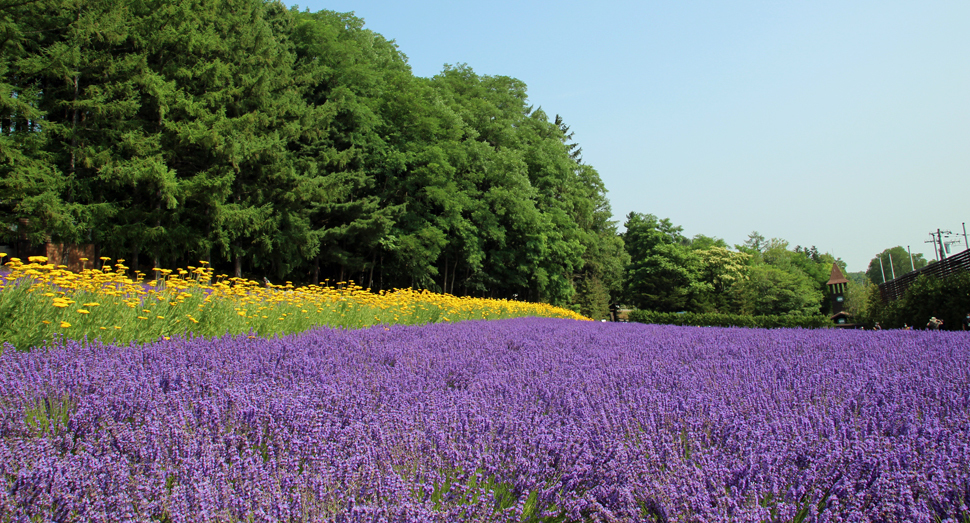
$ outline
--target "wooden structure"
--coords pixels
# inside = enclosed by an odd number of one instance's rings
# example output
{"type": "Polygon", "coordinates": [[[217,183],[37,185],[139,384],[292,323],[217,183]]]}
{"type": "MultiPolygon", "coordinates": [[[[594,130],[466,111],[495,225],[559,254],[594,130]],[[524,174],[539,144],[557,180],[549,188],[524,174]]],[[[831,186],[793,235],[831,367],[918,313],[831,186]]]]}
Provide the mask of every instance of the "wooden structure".
{"type": "Polygon", "coordinates": [[[829,279],[827,284],[830,294],[832,315],[829,317],[838,327],[853,328],[857,326],[848,322],[850,314],[844,311],[845,301],[845,294],[848,281],[837,264],[833,263],[829,279]]]}
{"type": "Polygon", "coordinates": [[[97,263],[94,244],[60,244],[46,243],[44,246],[45,255],[48,259],[48,263],[67,266],[68,270],[75,272],[79,272],[85,269],[97,268],[97,263]],[[82,262],[82,258],[87,259],[82,262]]]}
{"type": "Polygon", "coordinates": [[[932,263],[921,268],[879,285],[880,295],[883,302],[887,303],[902,297],[908,288],[919,276],[928,274],[943,278],[958,272],[970,271],[970,248],[960,253],[953,255],[938,262],[932,263]]]}
{"type": "Polygon", "coordinates": [[[8,262],[10,258],[19,258],[25,264],[30,256],[43,256],[47,258],[47,263],[57,266],[66,266],[70,271],[77,272],[98,267],[98,250],[94,244],[75,244],[53,243],[48,235],[46,241],[40,244],[33,243],[28,234],[30,227],[30,220],[21,217],[16,224],[10,225],[10,230],[16,234],[15,239],[11,245],[0,245],[0,251],[7,254],[1,263],[8,262]]]}

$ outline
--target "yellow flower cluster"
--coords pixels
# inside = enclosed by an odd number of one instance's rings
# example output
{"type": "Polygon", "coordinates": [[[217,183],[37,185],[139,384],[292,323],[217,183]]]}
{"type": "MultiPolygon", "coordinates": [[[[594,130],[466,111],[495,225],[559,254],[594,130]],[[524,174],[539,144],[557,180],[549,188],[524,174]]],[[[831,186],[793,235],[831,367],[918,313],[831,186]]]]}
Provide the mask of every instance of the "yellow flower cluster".
{"type": "MultiPolygon", "coordinates": [[[[247,279],[215,275],[206,262],[200,262],[200,266],[174,270],[156,268],[151,271],[155,277],[136,271],[130,276],[122,258],[110,265],[110,258],[103,257],[101,269],[87,269],[79,273],[70,272],[66,266],[50,264],[45,256],[29,257],[27,264],[14,257],[6,264],[10,271],[7,281],[27,279],[31,282],[30,292],[50,299],[49,306],[94,319],[103,305],[127,306],[139,321],[166,322],[165,335],[174,324],[198,324],[213,302],[230,303],[239,321],[264,330],[267,322],[297,322],[307,327],[317,324],[342,324],[387,324],[535,316],[587,319],[569,310],[545,304],[455,296],[422,290],[402,289],[375,293],[350,282],[296,287],[289,281],[281,285],[263,284],[247,279]],[[348,314],[358,315],[345,323],[339,321],[348,314]],[[359,317],[362,310],[369,311],[366,318],[359,317]]],[[[61,328],[68,329],[72,324],[61,315],[61,328]]],[[[113,325],[107,322],[99,327],[103,331],[113,325]]]]}

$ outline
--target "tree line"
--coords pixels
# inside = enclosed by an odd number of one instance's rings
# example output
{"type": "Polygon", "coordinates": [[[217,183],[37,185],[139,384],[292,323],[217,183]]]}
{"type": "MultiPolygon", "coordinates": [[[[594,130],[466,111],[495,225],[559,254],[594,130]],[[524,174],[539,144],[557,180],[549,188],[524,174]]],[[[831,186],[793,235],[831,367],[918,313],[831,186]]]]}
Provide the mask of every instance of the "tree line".
{"type": "Polygon", "coordinates": [[[753,233],[746,244],[731,248],[722,240],[699,235],[689,240],[669,220],[631,212],[620,234],[598,171],[584,161],[566,121],[528,103],[526,84],[512,77],[479,75],[466,65],[447,66],[432,78],[415,77],[400,49],[351,13],[301,11],[267,0],[26,0],[0,5],[0,242],[94,244],[98,255],[124,259],[133,270],[183,267],[204,260],[225,274],[299,283],[354,281],[373,290],[411,287],[455,294],[527,300],[567,306],[594,318],[605,317],[612,302],[655,311],[764,315],[824,313],[828,303],[824,283],[836,258],[753,233]]]}
{"type": "Polygon", "coordinates": [[[599,310],[620,291],[627,258],[598,172],[582,158],[565,121],[528,104],[526,84],[511,77],[479,75],[466,65],[447,66],[433,78],[415,77],[398,47],[351,14],[326,11],[310,13],[263,0],[28,0],[0,6],[0,223],[4,242],[95,244],[99,254],[126,259],[131,269],[184,266],[205,260],[224,273],[307,283],[352,280],[376,290],[407,286],[457,294],[522,299],[599,310]]]}
{"type": "Polygon", "coordinates": [[[845,271],[846,263],[828,253],[820,253],[816,247],[791,246],[786,240],[777,238],[767,239],[755,230],[743,244],[730,248],[724,240],[703,235],[686,238],[680,226],[651,214],[630,213],[626,219],[623,238],[631,259],[628,265],[625,282],[626,301],[637,308],[662,313],[685,312],[764,316],[790,315],[807,316],[831,312],[827,284],[834,263],[845,271]]]}

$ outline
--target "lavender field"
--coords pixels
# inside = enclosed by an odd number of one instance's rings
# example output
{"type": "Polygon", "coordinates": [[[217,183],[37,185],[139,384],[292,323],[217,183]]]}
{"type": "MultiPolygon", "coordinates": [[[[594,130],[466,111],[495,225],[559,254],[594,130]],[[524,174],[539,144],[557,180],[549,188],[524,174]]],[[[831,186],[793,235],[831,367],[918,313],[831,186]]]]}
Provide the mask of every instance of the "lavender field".
{"type": "Polygon", "coordinates": [[[720,329],[601,323],[531,318],[347,331],[324,329],[277,339],[174,340],[130,347],[70,344],[52,351],[2,352],[0,364],[0,521],[740,521],[968,521],[970,515],[970,336],[957,332],[720,329]]]}

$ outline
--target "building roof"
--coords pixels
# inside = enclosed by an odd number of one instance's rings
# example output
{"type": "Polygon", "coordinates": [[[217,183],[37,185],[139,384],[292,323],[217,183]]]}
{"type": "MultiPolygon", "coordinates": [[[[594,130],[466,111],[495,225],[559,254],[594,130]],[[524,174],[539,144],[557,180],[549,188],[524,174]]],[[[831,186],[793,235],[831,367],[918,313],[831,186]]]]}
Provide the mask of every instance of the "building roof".
{"type": "Polygon", "coordinates": [[[833,263],[830,278],[826,285],[832,285],[837,284],[848,283],[848,281],[836,263],[833,263]]]}

